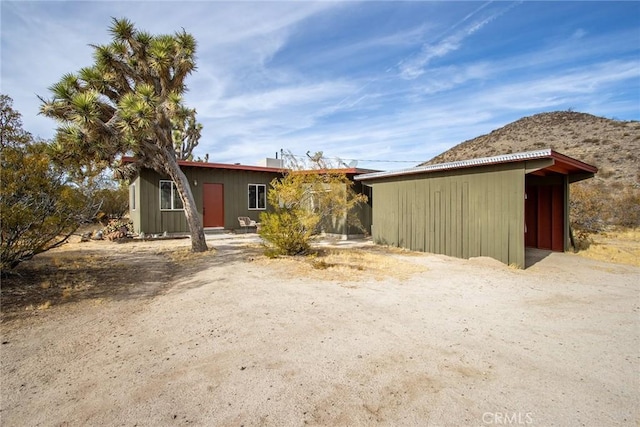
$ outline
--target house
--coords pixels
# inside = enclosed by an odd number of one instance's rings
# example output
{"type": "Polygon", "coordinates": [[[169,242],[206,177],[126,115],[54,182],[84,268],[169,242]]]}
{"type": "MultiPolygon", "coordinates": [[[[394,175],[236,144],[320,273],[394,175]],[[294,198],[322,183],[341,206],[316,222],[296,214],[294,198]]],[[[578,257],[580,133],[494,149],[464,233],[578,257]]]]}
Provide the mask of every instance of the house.
{"type": "Polygon", "coordinates": [[[569,226],[569,184],[592,177],[597,172],[597,168],[549,149],[425,166],[396,171],[373,173],[356,176],[356,180],[372,187],[374,202],[372,212],[372,236],[375,242],[415,250],[464,258],[487,256],[521,268],[525,268],[525,247],[564,251],[570,247],[569,226]]]}
{"type": "MultiPolygon", "coordinates": [[[[272,180],[283,176],[284,170],[280,159],[266,159],[261,166],[183,161],[178,162],[190,184],[198,212],[202,218],[205,231],[220,230],[233,230],[241,228],[237,217],[247,217],[259,223],[261,213],[270,210],[266,195],[272,180]]],[[[189,231],[182,205],[175,186],[169,177],[161,175],[151,169],[144,168],[130,185],[130,215],[135,233],[157,234],[166,233],[185,233],[189,231]]],[[[324,222],[324,232],[346,238],[363,233],[346,222],[346,218],[331,218],[324,222]]],[[[357,214],[366,232],[370,232],[371,216],[371,208],[370,204],[361,206],[357,214]]],[[[352,180],[358,174],[372,171],[356,168],[339,169],[352,180]]],[[[353,188],[357,191],[367,191],[371,189],[356,181],[353,188]]],[[[124,157],[123,162],[132,161],[124,157]]]]}
{"type": "MultiPolygon", "coordinates": [[[[243,216],[259,222],[259,214],[269,209],[266,198],[266,194],[271,181],[282,176],[283,168],[274,166],[251,166],[247,165],[178,161],[179,165],[189,181],[198,212],[202,219],[205,230],[232,230],[240,228],[238,218],[243,216]]],[[[151,234],[167,232],[172,233],[187,233],[189,229],[175,185],[169,177],[161,175],[151,169],[144,168],[130,185],[130,216],[133,223],[134,232],[151,234]]]]}

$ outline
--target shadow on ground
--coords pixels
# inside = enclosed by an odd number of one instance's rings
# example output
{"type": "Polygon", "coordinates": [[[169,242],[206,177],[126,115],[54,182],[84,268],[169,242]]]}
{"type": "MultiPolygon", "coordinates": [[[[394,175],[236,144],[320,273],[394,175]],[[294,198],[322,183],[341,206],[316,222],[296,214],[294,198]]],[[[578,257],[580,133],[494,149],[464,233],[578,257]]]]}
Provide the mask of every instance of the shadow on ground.
{"type": "Polygon", "coordinates": [[[37,255],[34,259],[23,263],[2,280],[1,294],[2,304],[2,320],[8,320],[41,309],[84,300],[112,300],[150,299],[168,290],[177,282],[187,280],[203,269],[245,260],[253,252],[258,253],[258,249],[243,241],[223,241],[209,242],[211,250],[205,253],[192,254],[187,246],[174,247],[146,242],[142,244],[134,243],[119,245],[107,241],[86,245],[78,244],[62,251],[54,250],[37,255]]]}
{"type": "Polygon", "coordinates": [[[534,248],[525,248],[525,269],[530,267],[534,265],[543,260],[554,252],[553,251],[534,248]]]}

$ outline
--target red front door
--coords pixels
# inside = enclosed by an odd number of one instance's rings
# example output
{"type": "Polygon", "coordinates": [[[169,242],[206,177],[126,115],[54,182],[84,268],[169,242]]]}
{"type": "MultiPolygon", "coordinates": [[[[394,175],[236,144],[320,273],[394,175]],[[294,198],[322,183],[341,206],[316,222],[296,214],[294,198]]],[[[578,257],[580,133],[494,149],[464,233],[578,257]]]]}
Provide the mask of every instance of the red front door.
{"type": "Polygon", "coordinates": [[[203,227],[224,227],[224,193],[223,184],[213,183],[205,183],[203,186],[203,227]]]}

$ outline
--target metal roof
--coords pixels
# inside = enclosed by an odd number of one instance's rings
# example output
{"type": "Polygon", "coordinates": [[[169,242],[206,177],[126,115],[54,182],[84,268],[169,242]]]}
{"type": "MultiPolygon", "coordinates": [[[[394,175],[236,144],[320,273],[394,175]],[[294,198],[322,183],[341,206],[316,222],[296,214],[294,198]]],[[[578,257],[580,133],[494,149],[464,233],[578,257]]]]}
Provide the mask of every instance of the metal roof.
{"type": "Polygon", "coordinates": [[[360,175],[355,177],[356,180],[365,180],[436,172],[441,171],[461,169],[489,165],[519,162],[523,161],[549,158],[562,165],[567,174],[583,172],[592,173],[597,172],[597,168],[549,149],[509,154],[458,161],[414,167],[393,171],[387,171],[360,175]]]}

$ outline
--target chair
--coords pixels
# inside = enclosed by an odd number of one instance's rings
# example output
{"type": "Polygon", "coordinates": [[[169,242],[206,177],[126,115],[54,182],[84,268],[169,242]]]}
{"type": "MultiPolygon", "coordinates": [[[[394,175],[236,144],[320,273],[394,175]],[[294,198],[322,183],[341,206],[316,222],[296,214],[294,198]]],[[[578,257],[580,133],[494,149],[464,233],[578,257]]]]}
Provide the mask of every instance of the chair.
{"type": "Polygon", "coordinates": [[[256,230],[259,225],[260,224],[256,222],[248,217],[242,216],[238,218],[239,223],[241,228],[242,227],[246,235],[246,233],[249,227],[256,227],[256,230]]]}

